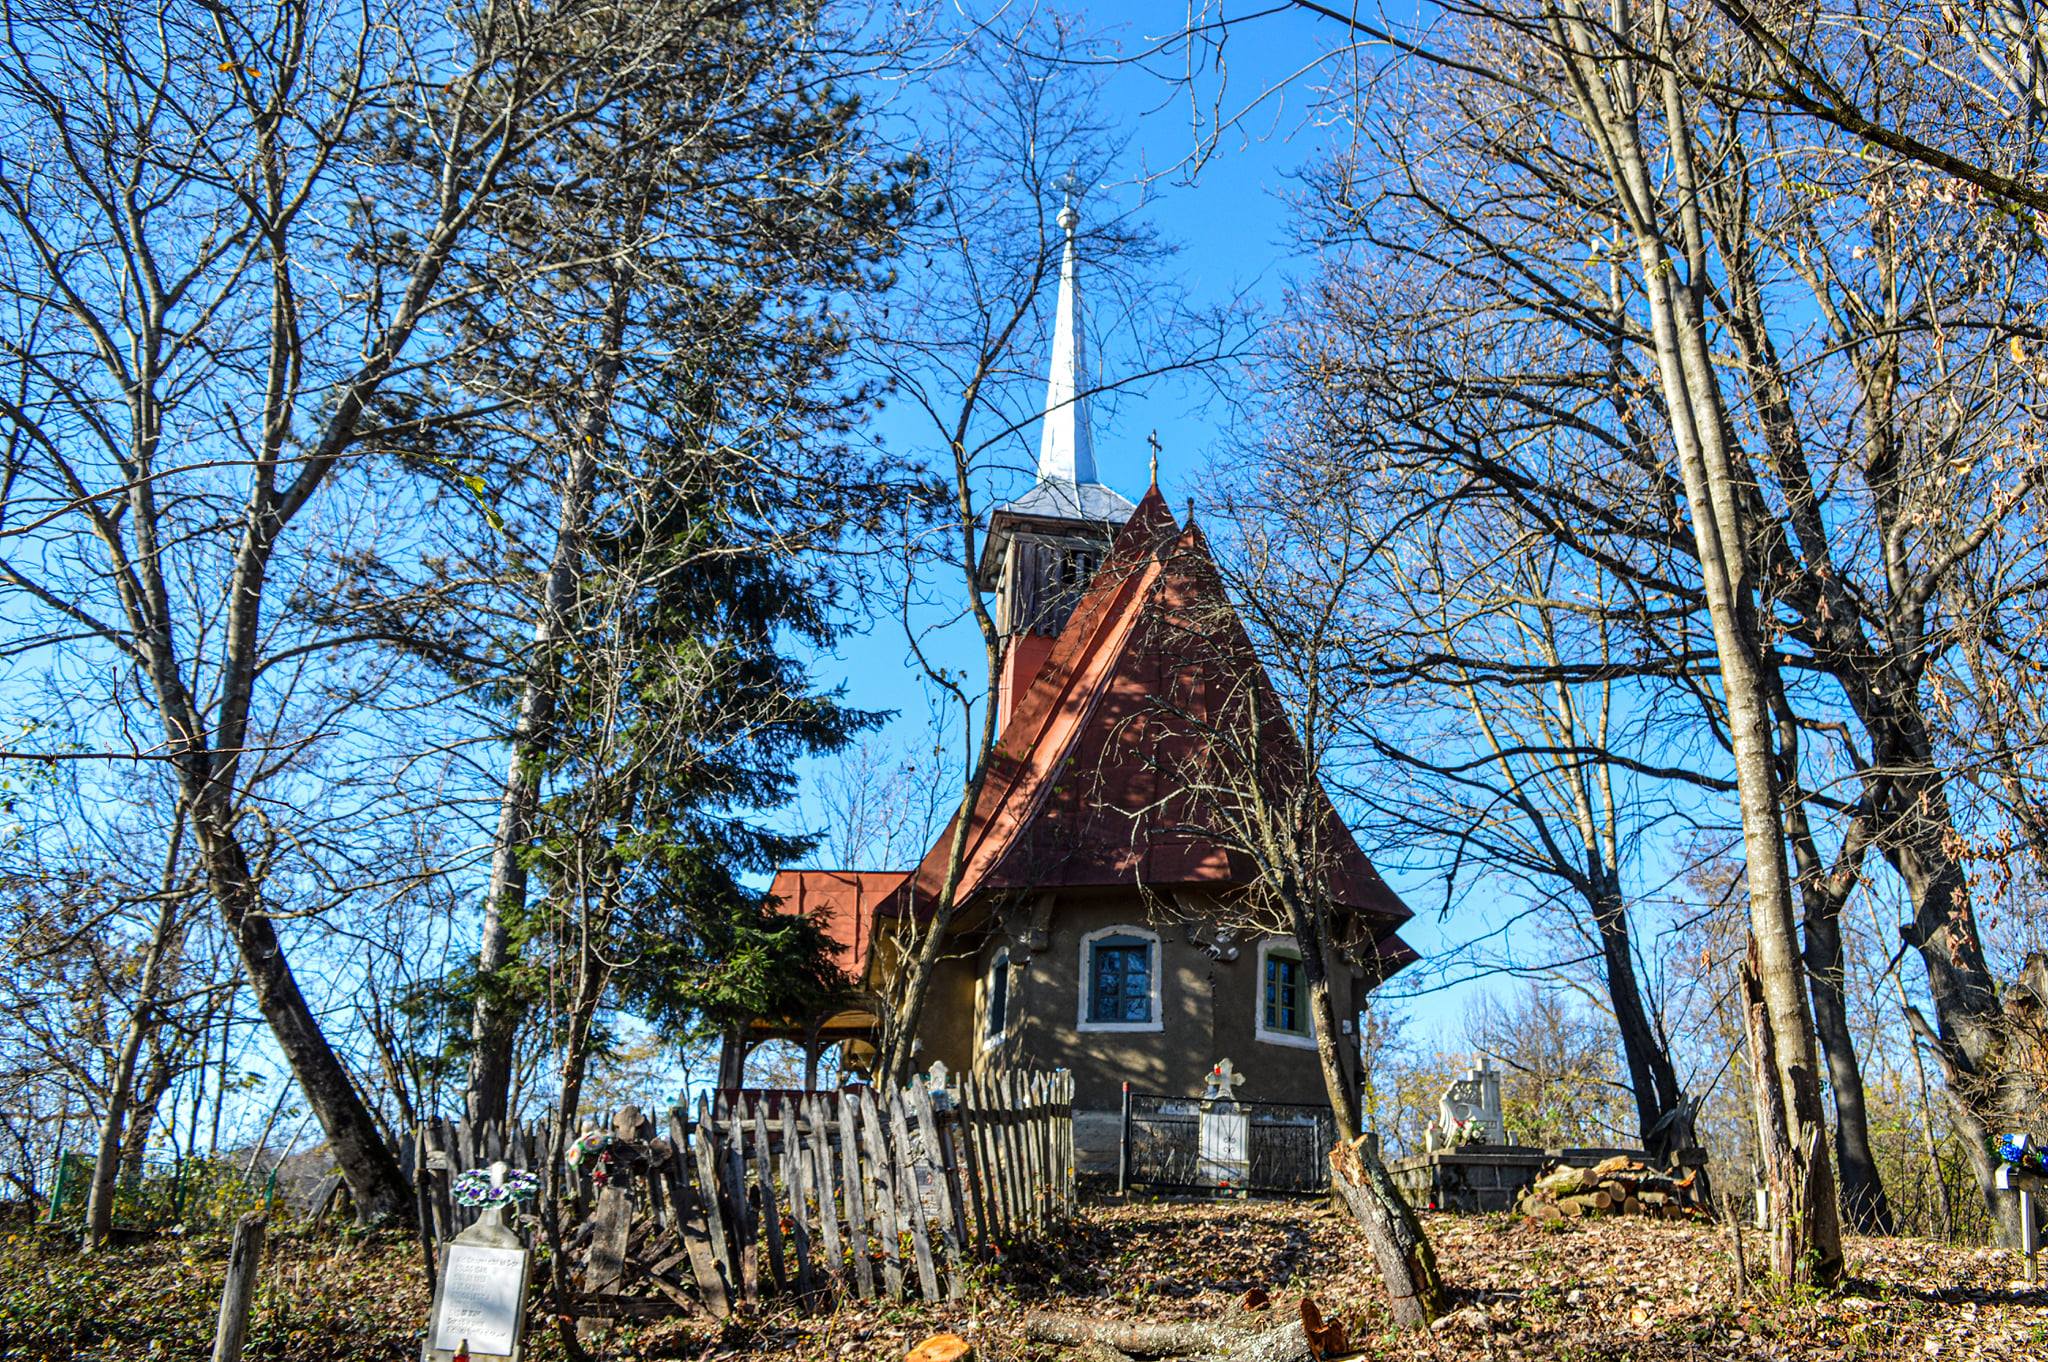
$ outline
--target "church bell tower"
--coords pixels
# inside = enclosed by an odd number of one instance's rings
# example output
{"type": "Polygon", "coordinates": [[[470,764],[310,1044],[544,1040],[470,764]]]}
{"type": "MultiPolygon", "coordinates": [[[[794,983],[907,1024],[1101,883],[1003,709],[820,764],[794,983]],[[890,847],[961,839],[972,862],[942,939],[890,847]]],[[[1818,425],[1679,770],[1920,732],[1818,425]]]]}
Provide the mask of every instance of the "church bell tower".
{"type": "Polygon", "coordinates": [[[1025,495],[995,510],[990,519],[977,574],[979,590],[995,593],[995,620],[1002,639],[1003,659],[997,694],[998,727],[1006,726],[1015,701],[1032,684],[1118,530],[1136,507],[1097,479],[1085,383],[1085,348],[1078,286],[1075,233],[1079,215],[1069,202],[1057,214],[1064,241],[1036,481],[1025,495]]]}

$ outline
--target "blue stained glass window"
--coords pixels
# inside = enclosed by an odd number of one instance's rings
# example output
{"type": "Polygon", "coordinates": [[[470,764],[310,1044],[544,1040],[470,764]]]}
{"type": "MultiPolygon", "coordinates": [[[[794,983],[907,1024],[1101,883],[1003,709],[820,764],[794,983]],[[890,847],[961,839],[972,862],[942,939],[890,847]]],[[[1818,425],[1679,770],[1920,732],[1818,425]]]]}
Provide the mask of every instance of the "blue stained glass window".
{"type": "Polygon", "coordinates": [[[1301,1005],[1301,961],[1297,958],[1281,954],[1276,951],[1266,955],[1264,987],[1264,1026],[1269,1031],[1296,1034],[1306,1034],[1301,1005]]]}
{"type": "Polygon", "coordinates": [[[1095,942],[1092,947],[1089,1021],[1099,1023],[1147,1023],[1151,1022],[1151,944],[1143,939],[1130,936],[1111,936],[1095,942]]]}

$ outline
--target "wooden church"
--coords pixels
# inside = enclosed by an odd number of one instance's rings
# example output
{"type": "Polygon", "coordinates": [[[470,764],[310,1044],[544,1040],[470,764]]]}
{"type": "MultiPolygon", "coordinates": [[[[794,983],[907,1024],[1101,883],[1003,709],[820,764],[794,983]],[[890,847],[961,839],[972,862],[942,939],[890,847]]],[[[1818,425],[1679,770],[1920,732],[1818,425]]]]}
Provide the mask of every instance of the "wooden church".
{"type": "MultiPolygon", "coordinates": [[[[1177,522],[1154,483],[1135,505],[1098,480],[1087,411],[1072,210],[1069,206],[1036,484],[989,517],[976,585],[991,595],[1004,652],[995,695],[999,735],[968,828],[949,939],[918,1028],[914,1062],[958,1072],[1006,1066],[1069,1069],[1075,1077],[1076,1143],[1084,1158],[1114,1151],[1121,1089],[1192,1098],[1224,1057],[1244,1076],[1240,1100],[1327,1103],[1312,1030],[1304,955],[1261,889],[1261,818],[1277,819],[1313,849],[1333,931],[1322,952],[1351,1081],[1357,1083],[1356,1018],[1368,991],[1415,957],[1394,931],[1408,916],[1313,780],[1287,780],[1302,762],[1270,682],[1229,602],[1199,528],[1177,522]]],[[[781,911],[813,915],[837,943],[861,1004],[805,1026],[799,1037],[814,1049],[837,1044],[848,1068],[870,1064],[897,963],[897,927],[927,920],[947,878],[951,825],[915,868],[780,871],[769,890],[781,911]]]]}

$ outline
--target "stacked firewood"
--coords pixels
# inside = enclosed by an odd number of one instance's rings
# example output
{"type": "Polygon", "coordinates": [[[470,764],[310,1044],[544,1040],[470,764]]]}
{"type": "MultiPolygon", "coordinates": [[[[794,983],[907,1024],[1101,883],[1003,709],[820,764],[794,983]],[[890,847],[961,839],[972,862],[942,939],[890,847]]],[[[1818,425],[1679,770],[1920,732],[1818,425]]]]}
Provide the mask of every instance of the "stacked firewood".
{"type": "Polygon", "coordinates": [[[1705,1214],[1695,1191],[1697,1169],[1680,1174],[1659,1170],[1624,1156],[1615,1156],[1588,1168],[1554,1165],[1543,1171],[1517,1201],[1516,1211],[1535,1222],[1553,1224],[1574,1218],[1629,1214],[1670,1219],[1700,1218],[1705,1214]]]}

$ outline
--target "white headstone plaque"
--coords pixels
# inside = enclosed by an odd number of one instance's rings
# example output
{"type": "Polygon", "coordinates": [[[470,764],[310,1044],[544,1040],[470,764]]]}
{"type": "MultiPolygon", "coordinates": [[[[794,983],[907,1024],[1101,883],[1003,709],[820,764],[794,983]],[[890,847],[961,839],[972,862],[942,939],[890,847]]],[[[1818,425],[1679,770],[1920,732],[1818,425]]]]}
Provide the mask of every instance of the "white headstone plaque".
{"type": "Polygon", "coordinates": [[[489,1247],[458,1242],[448,1244],[430,1346],[435,1351],[453,1351],[465,1345],[472,1355],[511,1356],[517,1344],[528,1254],[522,1249],[489,1247]]]}
{"type": "MultiPolygon", "coordinates": [[[[451,1362],[465,1351],[470,1358],[520,1358],[522,1318],[530,1255],[519,1235],[507,1222],[510,1198],[487,1207],[476,1221],[444,1247],[431,1322],[422,1344],[422,1362],[451,1362]]],[[[511,1169],[501,1160],[489,1166],[490,1186],[502,1188],[511,1169]]]]}

